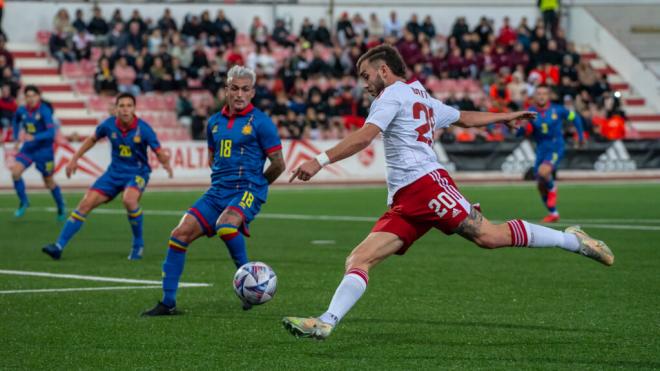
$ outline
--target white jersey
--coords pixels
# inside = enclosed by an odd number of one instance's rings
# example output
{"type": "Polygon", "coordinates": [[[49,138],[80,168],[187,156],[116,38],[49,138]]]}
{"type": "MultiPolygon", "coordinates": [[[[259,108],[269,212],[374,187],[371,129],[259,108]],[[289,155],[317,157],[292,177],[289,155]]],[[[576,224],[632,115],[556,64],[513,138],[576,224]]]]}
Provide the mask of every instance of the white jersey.
{"type": "Polygon", "coordinates": [[[375,125],[382,129],[387,168],[388,205],[392,204],[394,194],[400,189],[412,183],[426,174],[444,167],[437,161],[437,156],[433,149],[433,130],[447,127],[460,119],[460,112],[430,96],[420,82],[416,81],[409,83],[398,81],[384,89],[381,93],[371,104],[369,115],[366,119],[366,123],[375,125]]]}

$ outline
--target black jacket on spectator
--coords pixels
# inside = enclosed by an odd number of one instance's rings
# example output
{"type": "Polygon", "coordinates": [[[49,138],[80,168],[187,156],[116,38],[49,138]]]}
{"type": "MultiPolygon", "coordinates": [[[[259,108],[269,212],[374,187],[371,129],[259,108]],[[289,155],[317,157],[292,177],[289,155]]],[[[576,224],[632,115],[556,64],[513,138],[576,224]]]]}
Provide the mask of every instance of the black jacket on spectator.
{"type": "Polygon", "coordinates": [[[234,44],[236,35],[236,30],[228,19],[224,18],[225,19],[220,19],[216,18],[214,25],[216,30],[216,34],[221,38],[223,44],[234,44]]]}
{"type": "Polygon", "coordinates": [[[110,30],[108,25],[106,21],[101,17],[93,17],[87,26],[87,29],[90,34],[97,36],[103,36],[107,34],[110,30]]]}
{"type": "Polygon", "coordinates": [[[330,32],[329,31],[326,27],[318,27],[315,32],[315,41],[316,41],[323,44],[327,46],[331,46],[332,45],[330,32]]]}
{"type": "Polygon", "coordinates": [[[161,31],[163,34],[167,34],[170,30],[171,31],[177,30],[177,26],[176,22],[172,17],[168,18],[162,17],[158,22],[158,27],[161,31]]]}
{"type": "Polygon", "coordinates": [[[80,18],[76,18],[72,24],[72,25],[77,32],[87,30],[87,26],[84,21],[84,20],[80,18]]]}

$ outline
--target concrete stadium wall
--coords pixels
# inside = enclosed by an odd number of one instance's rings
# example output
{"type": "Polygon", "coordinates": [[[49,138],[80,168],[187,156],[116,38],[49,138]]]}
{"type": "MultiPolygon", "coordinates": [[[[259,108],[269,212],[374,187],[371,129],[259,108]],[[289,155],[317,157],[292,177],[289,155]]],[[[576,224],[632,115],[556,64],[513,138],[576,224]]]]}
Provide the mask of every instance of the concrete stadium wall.
{"type": "MultiPolygon", "coordinates": [[[[344,10],[352,14],[359,11],[366,20],[370,13],[377,13],[382,23],[386,20],[391,10],[397,11],[399,19],[403,22],[407,21],[412,13],[417,13],[421,19],[428,14],[432,16],[438,32],[447,33],[458,16],[465,16],[470,25],[475,25],[480,17],[485,15],[495,19],[498,28],[504,16],[509,16],[515,25],[525,15],[531,22],[539,15],[534,1],[516,1],[503,3],[494,0],[478,6],[476,2],[442,1],[434,1],[432,5],[424,1],[413,1],[401,6],[402,2],[392,3],[365,4],[360,2],[344,2],[335,6],[333,14],[335,20],[344,10]]],[[[329,18],[327,2],[298,5],[280,5],[276,6],[256,4],[249,5],[181,4],[142,3],[130,4],[119,2],[103,2],[99,4],[105,17],[109,18],[115,8],[121,8],[123,14],[126,18],[134,8],[139,9],[142,15],[157,20],[162,14],[164,7],[169,7],[181,25],[182,18],[188,13],[199,14],[204,10],[210,10],[213,19],[218,9],[223,9],[239,32],[247,32],[254,16],[259,16],[272,26],[275,17],[282,17],[292,22],[294,32],[298,32],[304,18],[309,17],[315,24],[319,18],[329,18]]],[[[93,4],[88,2],[55,2],[21,1],[23,2],[6,2],[3,26],[12,42],[34,42],[37,30],[52,29],[53,17],[60,8],[66,8],[72,17],[76,9],[80,8],[84,10],[87,20],[90,15],[93,4]]]]}
{"type": "Polygon", "coordinates": [[[569,25],[569,38],[580,44],[588,45],[596,51],[608,64],[616,67],[618,73],[641,95],[647,100],[647,104],[660,111],[660,79],[622,43],[602,25],[598,21],[588,10],[582,7],[575,7],[570,10],[569,25]]]}

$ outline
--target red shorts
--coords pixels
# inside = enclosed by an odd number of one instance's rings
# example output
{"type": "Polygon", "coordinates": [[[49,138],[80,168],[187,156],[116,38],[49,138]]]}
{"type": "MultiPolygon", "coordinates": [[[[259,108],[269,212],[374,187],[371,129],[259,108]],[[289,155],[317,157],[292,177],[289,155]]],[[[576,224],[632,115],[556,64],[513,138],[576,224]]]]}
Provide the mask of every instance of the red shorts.
{"type": "Polygon", "coordinates": [[[420,178],[414,182],[398,190],[394,196],[392,205],[374,225],[371,232],[388,232],[396,235],[403,240],[404,245],[396,254],[403,255],[413,242],[420,238],[431,228],[436,228],[447,234],[452,234],[460,224],[470,213],[471,205],[460,192],[449,174],[444,170],[436,170],[420,178]]]}

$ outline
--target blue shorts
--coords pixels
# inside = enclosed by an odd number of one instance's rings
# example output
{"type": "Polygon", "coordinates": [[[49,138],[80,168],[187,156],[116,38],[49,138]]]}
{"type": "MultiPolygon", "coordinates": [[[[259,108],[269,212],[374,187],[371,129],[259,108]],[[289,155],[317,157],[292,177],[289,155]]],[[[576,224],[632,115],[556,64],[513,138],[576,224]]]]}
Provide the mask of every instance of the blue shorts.
{"type": "Polygon", "coordinates": [[[30,151],[22,148],[16,156],[15,160],[23,165],[26,169],[34,162],[37,170],[41,173],[44,178],[53,175],[55,169],[54,162],[54,152],[52,148],[46,148],[30,151]]]}
{"type": "Polygon", "coordinates": [[[240,229],[245,236],[250,237],[248,225],[256,216],[259,212],[263,202],[254,196],[252,192],[247,190],[221,190],[210,188],[206,193],[199,198],[187,212],[189,214],[196,218],[202,229],[208,237],[212,237],[216,235],[216,222],[223,211],[228,208],[239,212],[243,217],[244,221],[240,229]]]}
{"type": "Polygon", "coordinates": [[[534,172],[536,175],[541,164],[545,163],[551,165],[553,170],[556,170],[560,161],[563,159],[564,154],[564,150],[563,146],[558,148],[554,148],[546,149],[541,148],[536,150],[536,159],[534,167],[534,172]]]}
{"type": "Polygon", "coordinates": [[[138,175],[132,174],[121,174],[114,172],[106,171],[102,176],[98,178],[90,188],[91,191],[97,192],[107,197],[111,200],[115,198],[116,196],[127,188],[135,188],[141,192],[142,194],[145,190],[149,180],[149,174],[142,174],[138,175]]]}

